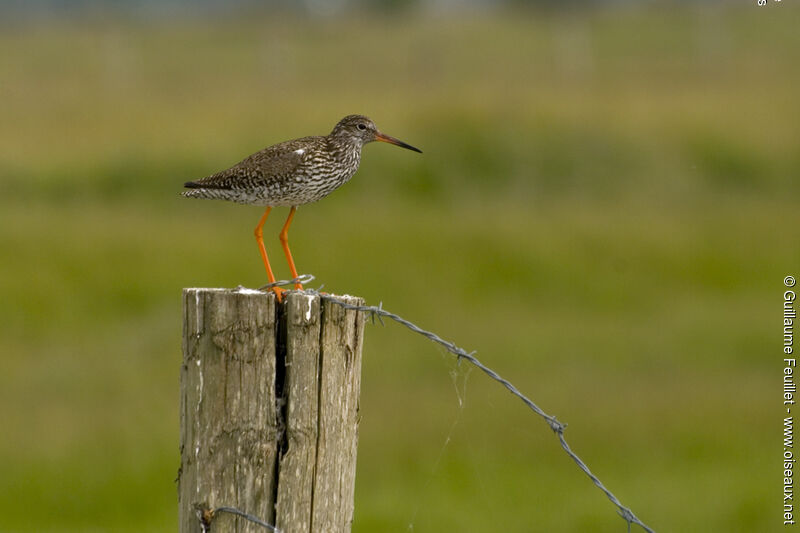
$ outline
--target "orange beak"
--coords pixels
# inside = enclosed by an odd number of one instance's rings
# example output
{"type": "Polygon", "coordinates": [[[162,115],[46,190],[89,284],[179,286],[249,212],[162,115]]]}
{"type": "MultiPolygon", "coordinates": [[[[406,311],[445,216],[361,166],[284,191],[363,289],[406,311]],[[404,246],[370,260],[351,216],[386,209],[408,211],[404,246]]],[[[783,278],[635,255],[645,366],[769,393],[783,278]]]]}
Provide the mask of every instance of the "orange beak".
{"type": "Polygon", "coordinates": [[[384,142],[405,148],[422,154],[422,151],[412,146],[397,139],[379,132],[375,133],[375,139],[379,141],[384,142]]]}

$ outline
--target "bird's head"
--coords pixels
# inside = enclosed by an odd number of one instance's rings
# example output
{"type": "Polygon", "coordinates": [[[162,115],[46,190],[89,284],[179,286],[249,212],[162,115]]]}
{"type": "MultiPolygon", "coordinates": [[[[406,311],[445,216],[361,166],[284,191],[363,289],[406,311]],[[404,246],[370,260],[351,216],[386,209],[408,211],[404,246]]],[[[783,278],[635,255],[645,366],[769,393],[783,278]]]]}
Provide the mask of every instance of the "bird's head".
{"type": "Polygon", "coordinates": [[[421,150],[416,148],[390,136],[384,134],[379,131],[373,121],[367,117],[362,115],[349,115],[339,121],[332,131],[331,136],[346,140],[349,142],[356,143],[360,146],[373,141],[380,141],[392,144],[421,153],[421,150]]]}

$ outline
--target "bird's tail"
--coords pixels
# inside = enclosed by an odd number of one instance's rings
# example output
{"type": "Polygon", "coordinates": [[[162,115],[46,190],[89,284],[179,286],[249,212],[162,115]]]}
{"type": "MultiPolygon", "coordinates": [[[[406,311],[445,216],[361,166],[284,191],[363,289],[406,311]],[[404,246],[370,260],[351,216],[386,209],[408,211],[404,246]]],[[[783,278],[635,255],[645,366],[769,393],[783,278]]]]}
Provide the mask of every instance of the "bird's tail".
{"type": "Polygon", "coordinates": [[[215,191],[211,190],[202,188],[194,188],[182,192],[181,195],[188,198],[213,199],[219,196],[212,193],[215,191]]]}

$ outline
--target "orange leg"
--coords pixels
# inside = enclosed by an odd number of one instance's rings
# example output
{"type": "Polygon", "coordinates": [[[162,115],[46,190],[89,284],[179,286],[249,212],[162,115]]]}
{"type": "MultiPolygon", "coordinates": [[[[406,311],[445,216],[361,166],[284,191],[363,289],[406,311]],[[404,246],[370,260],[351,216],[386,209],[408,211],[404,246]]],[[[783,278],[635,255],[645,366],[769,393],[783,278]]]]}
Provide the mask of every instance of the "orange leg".
{"type": "MultiPolygon", "coordinates": [[[[263,226],[267,219],[267,218],[271,211],[272,207],[267,207],[258,224],[256,227],[254,232],[270,283],[276,282],[276,280],[271,268],[263,240],[263,226]]],[[[278,287],[273,287],[272,289],[275,293],[279,303],[281,300],[281,296],[284,291],[284,289],[278,287]]]]}
{"type": "MultiPolygon", "coordinates": [[[[293,279],[297,278],[298,274],[289,248],[288,239],[288,230],[296,211],[296,207],[292,207],[290,211],[287,219],[280,234],[280,239],[293,279]]],[[[299,283],[295,283],[295,290],[302,290],[302,284],[299,283]]]]}

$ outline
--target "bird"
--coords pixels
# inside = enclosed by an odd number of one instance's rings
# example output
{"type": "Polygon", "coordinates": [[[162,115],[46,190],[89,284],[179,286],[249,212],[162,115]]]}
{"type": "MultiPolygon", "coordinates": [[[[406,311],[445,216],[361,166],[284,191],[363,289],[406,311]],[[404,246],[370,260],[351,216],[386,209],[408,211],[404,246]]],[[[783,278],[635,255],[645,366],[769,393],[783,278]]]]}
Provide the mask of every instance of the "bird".
{"type": "Polygon", "coordinates": [[[251,155],[230,168],[197,180],[184,183],[185,190],[182,195],[189,198],[218,199],[266,207],[254,231],[255,236],[271,287],[280,303],[284,289],[275,286],[275,279],[263,240],[263,227],[273,207],[290,207],[289,214],[279,235],[280,241],[297,290],[303,290],[289,247],[288,232],[298,206],[315,202],[325,197],[350,180],[359,167],[363,145],[376,140],[421,153],[420,149],[381,132],[370,118],[354,113],[341,119],[327,136],[308,136],[275,144],[251,155]]]}

